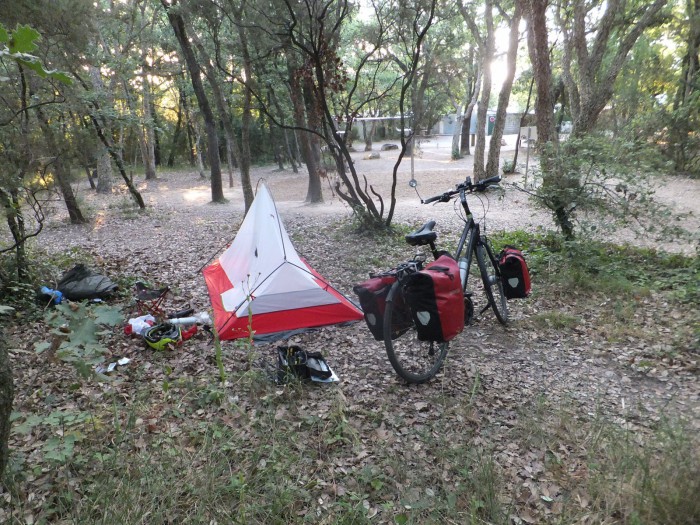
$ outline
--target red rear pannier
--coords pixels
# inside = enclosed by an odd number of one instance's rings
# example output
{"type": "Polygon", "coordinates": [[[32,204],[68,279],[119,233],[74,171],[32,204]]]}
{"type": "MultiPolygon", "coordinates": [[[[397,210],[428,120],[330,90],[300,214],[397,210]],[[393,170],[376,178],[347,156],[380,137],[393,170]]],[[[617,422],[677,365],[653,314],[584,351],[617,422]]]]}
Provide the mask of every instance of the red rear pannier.
{"type": "MultiPolygon", "coordinates": [[[[386,299],[391,287],[396,281],[396,276],[380,276],[373,277],[366,281],[355,286],[352,290],[357,294],[368,327],[376,340],[384,340],[384,334],[383,324],[386,305],[386,299]]],[[[407,326],[395,326],[397,333],[409,327],[411,319],[409,315],[400,315],[405,308],[401,295],[396,293],[395,304],[395,309],[397,309],[397,315],[392,316],[397,323],[403,323],[407,326]]]]}
{"type": "Polygon", "coordinates": [[[405,302],[409,305],[417,331],[418,339],[425,341],[446,342],[452,339],[464,329],[464,300],[457,261],[447,255],[442,255],[436,260],[427,265],[424,270],[407,276],[404,291],[405,302]]]}
{"type": "Polygon", "coordinates": [[[523,253],[518,249],[511,246],[506,246],[499,255],[499,268],[505,296],[507,299],[524,298],[530,294],[531,290],[531,284],[529,272],[523,253]]]}

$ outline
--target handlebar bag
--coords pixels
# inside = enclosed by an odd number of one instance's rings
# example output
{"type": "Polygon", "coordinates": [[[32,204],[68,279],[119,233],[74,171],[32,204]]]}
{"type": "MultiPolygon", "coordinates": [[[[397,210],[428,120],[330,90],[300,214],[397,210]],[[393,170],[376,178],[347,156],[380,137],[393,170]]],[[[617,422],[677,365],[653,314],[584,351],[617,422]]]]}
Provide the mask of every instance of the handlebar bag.
{"type": "Polygon", "coordinates": [[[528,268],[522,251],[512,246],[506,246],[499,255],[499,268],[505,297],[508,299],[523,298],[527,297],[531,291],[531,282],[528,268]]]}
{"type": "MultiPolygon", "coordinates": [[[[384,316],[386,305],[386,300],[391,287],[396,281],[396,276],[376,276],[355,286],[353,290],[358,296],[367,326],[376,340],[380,341],[384,339],[384,316]]],[[[411,316],[400,293],[395,295],[395,314],[393,318],[395,325],[391,332],[397,337],[412,325],[411,316]]]]}
{"type": "Polygon", "coordinates": [[[436,260],[430,263],[422,270],[406,277],[404,288],[404,298],[410,309],[417,332],[418,339],[424,341],[446,342],[452,339],[464,329],[464,299],[457,261],[447,255],[442,255],[436,260]]]}

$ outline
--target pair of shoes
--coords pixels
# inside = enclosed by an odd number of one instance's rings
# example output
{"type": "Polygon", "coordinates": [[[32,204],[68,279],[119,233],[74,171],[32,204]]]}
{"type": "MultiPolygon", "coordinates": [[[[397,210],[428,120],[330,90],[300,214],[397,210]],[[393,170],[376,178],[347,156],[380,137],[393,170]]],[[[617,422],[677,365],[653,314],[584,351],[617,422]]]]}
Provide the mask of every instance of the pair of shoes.
{"type": "Polygon", "coordinates": [[[278,367],[277,382],[282,383],[286,382],[291,377],[296,377],[302,379],[309,379],[315,381],[337,381],[337,376],[333,379],[334,375],[324,358],[320,352],[307,352],[298,346],[293,345],[286,347],[283,346],[277,347],[278,355],[278,367]]]}

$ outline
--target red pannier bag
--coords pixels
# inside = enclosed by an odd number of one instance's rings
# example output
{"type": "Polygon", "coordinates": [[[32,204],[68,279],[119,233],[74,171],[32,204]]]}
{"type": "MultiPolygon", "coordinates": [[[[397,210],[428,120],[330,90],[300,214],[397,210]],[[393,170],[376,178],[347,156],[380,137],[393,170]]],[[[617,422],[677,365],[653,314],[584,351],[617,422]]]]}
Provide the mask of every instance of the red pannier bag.
{"type": "MultiPolygon", "coordinates": [[[[376,340],[380,341],[384,339],[384,316],[386,305],[386,299],[391,287],[396,281],[396,276],[383,276],[373,277],[368,280],[353,287],[353,291],[357,294],[367,325],[376,340]]],[[[397,336],[410,326],[411,322],[410,312],[402,313],[406,308],[401,294],[396,294],[395,301],[395,309],[398,309],[398,314],[393,316],[394,321],[403,326],[395,326],[393,331],[397,336]]]]}
{"type": "Polygon", "coordinates": [[[450,255],[442,255],[436,260],[430,263],[421,271],[407,276],[404,291],[405,302],[409,305],[417,331],[418,339],[424,341],[446,342],[452,339],[464,329],[464,298],[461,283],[458,264],[450,255]]]}
{"type": "Polygon", "coordinates": [[[506,246],[499,255],[499,268],[505,297],[508,299],[523,298],[527,297],[531,291],[531,282],[528,268],[522,251],[512,246],[506,246]]]}

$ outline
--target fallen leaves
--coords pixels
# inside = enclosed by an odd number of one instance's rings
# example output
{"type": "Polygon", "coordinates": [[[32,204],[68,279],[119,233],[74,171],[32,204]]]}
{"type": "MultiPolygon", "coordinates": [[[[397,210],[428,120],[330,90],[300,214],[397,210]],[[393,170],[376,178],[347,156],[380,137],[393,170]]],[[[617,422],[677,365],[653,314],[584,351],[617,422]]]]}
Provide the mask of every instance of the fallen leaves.
{"type": "MultiPolygon", "coordinates": [[[[202,333],[171,352],[158,353],[121,334],[111,337],[106,363],[129,357],[130,362],[115,369],[109,383],[81,382],[71,367],[50,361],[33,352],[34,343],[47,340],[48,328],[41,322],[9,327],[16,381],[15,424],[10,445],[17,460],[17,498],[0,492],[3,502],[22,510],[26,523],[46,520],[49,497],[59,484],[58,476],[90,476],[100,467],[95,454],[112,453],[119,439],[133,453],[147,453],[160,447],[185,455],[196,455],[207,432],[229,432],[236,437],[230,444],[245,460],[230,468],[249,474],[275,469],[274,449],[282,447],[294,454],[284,475],[308,491],[308,502],[295,508],[294,515],[321,522],[337,502],[358,504],[366,517],[380,523],[419,521],[421,509],[450,501],[456,513],[469,508],[470,500],[454,494],[472,475],[460,462],[475,450],[492,460],[503,483],[499,497],[513,510],[512,523],[556,522],[568,500],[587,513],[594,503],[585,488],[590,476],[580,444],[573,435],[560,436],[560,443],[539,446],[542,430],[576,429],[575,423],[558,421],[550,407],[561,407],[581,418],[577,425],[584,427],[597,413],[644,434],[667,411],[689,412],[697,409],[698,354],[672,355],[665,340],[654,341],[650,334],[666,338],[674,331],[648,312],[658,306],[672,323],[684,322],[669,303],[644,298],[639,333],[611,342],[599,330],[606,313],[541,289],[533,300],[512,303],[513,325],[503,330],[488,311],[452,342],[444,370],[429,384],[406,387],[389,365],[382,343],[374,340],[363,324],[326,328],[289,340],[311,351],[321,351],[341,379],[339,385],[273,385],[268,378],[274,367],[274,344],[247,349],[228,342],[222,347],[227,382],[220,383],[210,339],[202,333]],[[581,321],[570,329],[534,326],[528,320],[540,312],[560,310],[581,321]],[[74,471],[44,453],[49,443],[57,454],[72,454],[81,467],[74,471]],[[48,419],[55,411],[92,415],[90,422],[66,419],[58,426],[48,419]]],[[[154,213],[131,222],[106,213],[101,229],[77,232],[65,224],[50,229],[45,236],[46,249],[57,251],[78,247],[99,256],[112,273],[170,285],[173,291],[165,308],[174,309],[189,303],[197,312],[210,306],[203,280],[196,270],[233,235],[243,213],[238,203],[217,207],[179,202],[177,184],[184,188],[192,180],[173,181],[174,201],[161,205],[154,199],[154,213]],[[172,237],[162,232],[178,232],[175,252],[172,237]]],[[[346,293],[374,267],[366,258],[380,254],[395,261],[409,253],[399,240],[360,238],[321,212],[288,206],[281,213],[300,253],[332,283],[346,293]]],[[[399,216],[415,222],[423,212],[410,208],[399,216]]],[[[442,230],[459,223],[447,215],[439,217],[442,230]]]]}

